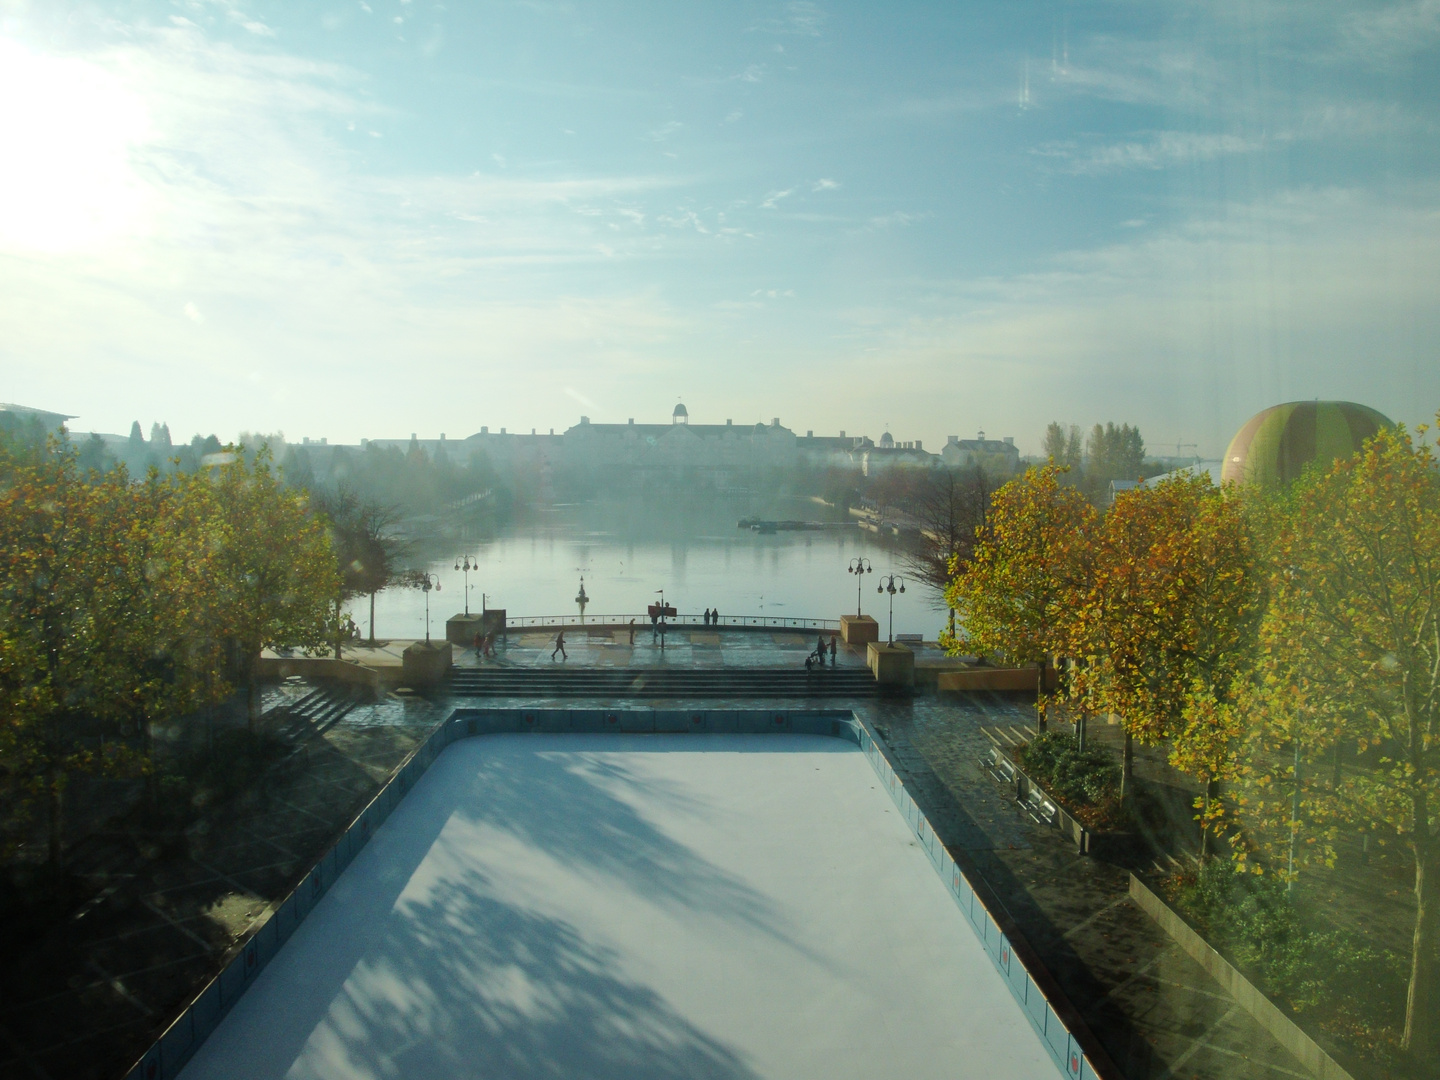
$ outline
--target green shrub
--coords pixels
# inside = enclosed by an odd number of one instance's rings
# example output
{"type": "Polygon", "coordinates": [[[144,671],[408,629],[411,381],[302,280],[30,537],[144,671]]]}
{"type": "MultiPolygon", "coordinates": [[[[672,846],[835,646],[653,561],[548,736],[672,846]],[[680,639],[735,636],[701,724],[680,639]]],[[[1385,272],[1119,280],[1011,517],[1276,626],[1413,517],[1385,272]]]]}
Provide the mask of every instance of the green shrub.
{"type": "Polygon", "coordinates": [[[1021,768],[1050,794],[1069,807],[1099,807],[1119,797],[1121,770],[1113,755],[1100,748],[1088,748],[1082,751],[1072,736],[1059,732],[1049,732],[1037,737],[1021,749],[1019,756],[1021,768]]]}
{"type": "Polygon", "coordinates": [[[1274,996],[1287,1002],[1296,1013],[1314,1012],[1321,1027],[1371,1048],[1382,1042],[1403,1013],[1408,972],[1403,957],[1370,944],[1351,930],[1311,926],[1275,877],[1239,874],[1225,861],[1211,860],[1198,869],[1175,875],[1164,883],[1166,895],[1211,942],[1274,996]]]}

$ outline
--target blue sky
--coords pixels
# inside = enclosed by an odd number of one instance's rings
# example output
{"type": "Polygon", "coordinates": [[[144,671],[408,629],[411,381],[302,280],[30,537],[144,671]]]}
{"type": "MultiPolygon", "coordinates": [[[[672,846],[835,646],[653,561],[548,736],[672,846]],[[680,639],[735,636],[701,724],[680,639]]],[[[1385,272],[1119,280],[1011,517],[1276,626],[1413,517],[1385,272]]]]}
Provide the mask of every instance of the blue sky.
{"type": "Polygon", "coordinates": [[[1214,455],[1249,414],[1283,399],[1349,397],[1415,424],[1440,408],[1440,186],[1437,181],[1440,3],[1186,2],[895,4],[429,3],[425,1],[0,3],[0,321],[0,398],[77,414],[76,428],[125,431],[132,419],[169,421],[175,434],[267,430],[332,439],[564,427],[578,420],[663,420],[681,397],[696,421],[780,419],[798,431],[892,433],[938,447],[946,434],[1009,434],[1033,452],[1048,420],[1137,422],[1154,447],[1183,440],[1214,455]]]}

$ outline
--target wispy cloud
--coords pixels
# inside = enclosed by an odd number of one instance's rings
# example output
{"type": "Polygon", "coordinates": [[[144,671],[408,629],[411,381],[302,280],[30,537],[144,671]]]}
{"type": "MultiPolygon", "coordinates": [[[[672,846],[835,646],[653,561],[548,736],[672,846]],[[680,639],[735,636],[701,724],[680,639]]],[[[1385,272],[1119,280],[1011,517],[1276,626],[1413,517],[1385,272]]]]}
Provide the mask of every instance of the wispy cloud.
{"type": "Polygon", "coordinates": [[[776,209],[781,201],[789,197],[794,193],[795,189],[793,187],[788,189],[771,191],[759,205],[763,209],[776,209]]]}
{"type": "Polygon", "coordinates": [[[778,11],[754,24],[753,29],[763,32],[815,37],[821,34],[830,17],[818,4],[804,0],[784,4],[778,11]]]}
{"type": "Polygon", "coordinates": [[[1410,0],[1406,2],[1363,11],[1348,10],[1341,21],[1340,47],[1343,52],[1374,64],[1385,64],[1429,50],[1440,42],[1440,0],[1410,0]]]}
{"type": "Polygon", "coordinates": [[[1187,162],[1209,160],[1226,155],[1253,152],[1264,148],[1264,140],[1231,134],[1163,131],[1148,134],[1141,138],[1091,147],[1081,147],[1072,142],[1043,144],[1034,151],[1035,155],[1062,160],[1067,171],[1081,175],[1099,175],[1130,169],[1156,170],[1187,162]]]}
{"type": "Polygon", "coordinates": [[[835,180],[827,178],[821,178],[814,182],[812,186],[812,192],[818,192],[836,190],[841,186],[839,182],[835,180]]]}

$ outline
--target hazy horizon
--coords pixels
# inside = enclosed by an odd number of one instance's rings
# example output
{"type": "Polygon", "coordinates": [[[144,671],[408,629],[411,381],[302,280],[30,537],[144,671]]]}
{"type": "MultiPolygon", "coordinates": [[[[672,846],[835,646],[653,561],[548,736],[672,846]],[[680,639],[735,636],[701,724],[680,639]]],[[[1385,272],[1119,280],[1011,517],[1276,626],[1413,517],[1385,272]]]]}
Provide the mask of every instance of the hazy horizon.
{"type": "Polygon", "coordinates": [[[76,429],[127,432],[132,420],[170,422],[174,437],[261,429],[334,442],[570,427],[576,421],[665,423],[680,399],[697,423],[780,421],[798,432],[892,434],[937,450],[948,434],[1008,436],[1033,455],[1048,421],[1136,423],[1153,451],[1184,442],[1213,458],[1250,414],[1288,399],[1356,399],[1408,424],[1431,421],[1440,402],[1435,94],[1440,10],[1427,3],[984,5],[752,3],[678,9],[650,3],[148,0],[43,4],[2,0],[0,14],[0,142],[15,165],[0,175],[0,398],[77,416],[76,429]]]}

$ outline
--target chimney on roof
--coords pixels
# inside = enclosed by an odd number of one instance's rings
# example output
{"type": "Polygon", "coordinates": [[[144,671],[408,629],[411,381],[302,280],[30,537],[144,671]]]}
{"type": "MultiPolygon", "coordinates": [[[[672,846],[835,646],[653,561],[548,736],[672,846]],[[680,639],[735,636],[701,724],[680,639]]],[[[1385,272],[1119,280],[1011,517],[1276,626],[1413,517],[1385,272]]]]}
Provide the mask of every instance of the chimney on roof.
{"type": "Polygon", "coordinates": [[[814,435],[813,430],[807,430],[806,435],[807,439],[812,438],[814,435]]]}
{"type": "Polygon", "coordinates": [[[948,435],[947,438],[947,445],[954,445],[958,444],[959,439],[959,435],[948,435]]]}
{"type": "Polygon", "coordinates": [[[921,439],[914,442],[914,448],[917,450],[922,450],[923,448],[921,439]]]}
{"type": "Polygon", "coordinates": [[[480,434],[484,435],[488,435],[488,426],[482,426],[480,434]]]}
{"type": "Polygon", "coordinates": [[[1003,442],[1008,446],[1014,446],[1014,437],[1004,437],[1003,442]]]}
{"type": "Polygon", "coordinates": [[[733,423],[732,419],[727,418],[725,424],[726,422],[726,426],[731,426],[734,424],[733,423]]]}
{"type": "Polygon", "coordinates": [[[590,417],[581,415],[580,422],[583,425],[589,425],[590,421],[590,417]]]}
{"type": "Polygon", "coordinates": [[[633,426],[635,422],[633,417],[628,419],[628,425],[633,426]]]}
{"type": "Polygon", "coordinates": [[[839,433],[839,439],[846,439],[846,432],[842,429],[839,433]]]}
{"type": "Polygon", "coordinates": [[[780,425],[780,421],[778,417],[772,418],[772,427],[777,429],[780,425]]]}

